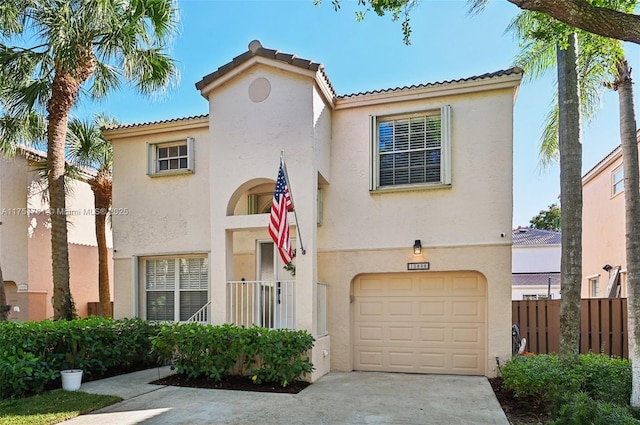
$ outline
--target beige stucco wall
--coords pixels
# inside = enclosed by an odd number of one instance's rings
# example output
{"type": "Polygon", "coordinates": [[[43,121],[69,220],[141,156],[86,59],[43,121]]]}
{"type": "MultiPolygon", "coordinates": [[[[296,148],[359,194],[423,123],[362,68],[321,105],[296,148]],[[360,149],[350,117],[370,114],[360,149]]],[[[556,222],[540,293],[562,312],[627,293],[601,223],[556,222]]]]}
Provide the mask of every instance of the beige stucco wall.
{"type": "Polygon", "coordinates": [[[142,257],[183,253],[205,253],[209,251],[209,143],[206,122],[196,120],[195,125],[191,122],[156,126],[153,133],[132,129],[122,138],[113,138],[114,162],[113,208],[124,212],[113,217],[113,228],[115,281],[114,290],[116,302],[114,308],[114,317],[130,317],[138,312],[132,288],[132,256],[142,257]],[[184,140],[194,138],[194,173],[168,175],[154,177],[148,176],[148,144],[184,140]]]}
{"type": "Polygon", "coordinates": [[[609,273],[602,269],[607,264],[614,266],[621,266],[622,270],[626,270],[625,235],[625,210],[624,191],[612,196],[611,182],[612,174],[622,163],[621,155],[616,155],[600,167],[594,175],[583,181],[583,258],[582,289],[581,294],[584,299],[590,297],[589,278],[599,276],[600,296],[604,298],[609,279],[609,273]]]}

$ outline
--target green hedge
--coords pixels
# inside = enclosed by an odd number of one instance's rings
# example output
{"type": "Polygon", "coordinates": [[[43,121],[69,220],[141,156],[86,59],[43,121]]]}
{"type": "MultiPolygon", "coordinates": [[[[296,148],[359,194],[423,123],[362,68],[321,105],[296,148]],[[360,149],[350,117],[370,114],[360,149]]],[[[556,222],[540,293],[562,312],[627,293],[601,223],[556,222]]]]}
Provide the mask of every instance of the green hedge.
{"type": "Polygon", "coordinates": [[[633,416],[629,408],[632,385],[632,377],[631,362],[627,359],[608,357],[607,355],[590,353],[579,356],[579,362],[575,364],[564,364],[556,354],[544,354],[532,356],[517,356],[506,363],[502,370],[503,386],[512,391],[518,397],[528,397],[535,403],[549,406],[549,410],[555,419],[554,424],[581,424],[585,423],[596,424],[640,424],[633,416]]]}
{"type": "Polygon", "coordinates": [[[18,397],[27,394],[42,392],[51,381],[58,379],[60,370],[75,368],[83,369],[86,374],[101,374],[114,369],[124,370],[136,367],[151,366],[157,364],[157,360],[151,352],[151,337],[156,335],[159,328],[156,324],[138,319],[129,319],[115,320],[94,317],[86,319],[78,319],[69,321],[15,322],[0,322],[0,399],[18,397]]]}
{"type": "Polygon", "coordinates": [[[314,339],[307,331],[273,330],[257,327],[247,328],[230,325],[213,326],[190,323],[184,324],[163,325],[158,335],[152,341],[154,351],[160,359],[173,364],[178,373],[194,378],[202,376],[219,381],[226,375],[235,375],[248,376],[254,383],[274,382],[284,386],[312,372],[313,366],[306,353],[313,347],[314,339]]]}

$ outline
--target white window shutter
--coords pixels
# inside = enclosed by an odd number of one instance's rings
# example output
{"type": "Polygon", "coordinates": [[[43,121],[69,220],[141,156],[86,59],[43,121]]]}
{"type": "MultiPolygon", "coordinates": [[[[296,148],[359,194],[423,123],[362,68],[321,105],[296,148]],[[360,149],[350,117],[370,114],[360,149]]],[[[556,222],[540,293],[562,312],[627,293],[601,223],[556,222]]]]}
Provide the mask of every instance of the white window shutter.
{"type": "Polygon", "coordinates": [[[194,166],[195,161],[193,160],[195,159],[194,154],[194,138],[192,137],[188,137],[187,140],[187,160],[188,162],[187,167],[189,171],[195,172],[194,166]]]}
{"type": "Polygon", "coordinates": [[[452,180],[451,159],[451,105],[444,105],[441,110],[441,148],[442,152],[441,163],[441,178],[442,184],[451,184],[452,180]]]}
{"type": "Polygon", "coordinates": [[[377,189],[378,169],[378,157],[377,134],[377,117],[372,115],[369,118],[370,147],[369,152],[370,158],[370,190],[374,190],[377,189]]]}

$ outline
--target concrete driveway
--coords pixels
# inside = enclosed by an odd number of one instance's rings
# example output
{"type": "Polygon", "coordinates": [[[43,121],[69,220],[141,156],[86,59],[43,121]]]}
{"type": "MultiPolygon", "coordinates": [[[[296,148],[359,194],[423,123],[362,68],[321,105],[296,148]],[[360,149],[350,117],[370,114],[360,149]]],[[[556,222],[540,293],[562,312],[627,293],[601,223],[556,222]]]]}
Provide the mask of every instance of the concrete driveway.
{"type": "Polygon", "coordinates": [[[138,372],[83,384],[81,392],[120,395],[125,401],[67,421],[67,425],[188,424],[488,424],[508,425],[508,421],[485,377],[364,372],[330,373],[298,394],[282,394],[202,389],[152,385],[147,383],[171,373],[167,367],[138,372]]]}

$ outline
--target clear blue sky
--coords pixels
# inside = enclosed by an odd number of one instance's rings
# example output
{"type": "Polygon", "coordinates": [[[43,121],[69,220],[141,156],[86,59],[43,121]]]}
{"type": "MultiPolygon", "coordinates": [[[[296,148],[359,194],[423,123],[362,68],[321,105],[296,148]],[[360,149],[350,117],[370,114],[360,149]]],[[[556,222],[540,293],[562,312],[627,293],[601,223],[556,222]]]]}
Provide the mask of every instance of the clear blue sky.
{"type": "MultiPolygon", "coordinates": [[[[520,9],[505,1],[492,1],[483,13],[468,17],[466,1],[423,1],[412,13],[412,45],[403,45],[400,22],[392,22],[390,16],[380,17],[371,12],[363,22],[355,22],[356,0],[343,0],[342,10],[335,12],[329,0],[318,7],[313,5],[313,0],[232,0],[178,0],[181,11],[180,33],[173,45],[171,54],[178,60],[181,77],[180,84],[161,98],[152,101],[129,90],[112,93],[107,100],[97,104],[83,103],[73,112],[77,117],[105,111],[123,123],[154,121],[209,113],[207,104],[193,85],[202,78],[245,51],[251,39],[259,39],[264,47],[279,50],[322,63],[337,93],[343,94],[468,77],[511,67],[519,48],[517,41],[504,30],[520,9]]],[[[523,83],[515,105],[514,158],[514,226],[526,225],[535,214],[559,199],[559,173],[557,165],[543,171],[539,164],[538,148],[543,121],[553,99],[555,73],[542,80],[523,83]]],[[[587,171],[619,144],[618,106],[616,93],[603,96],[602,108],[595,122],[583,126],[583,171],[587,171]]],[[[626,44],[626,52],[631,66],[640,69],[640,47],[626,44]]],[[[640,104],[639,88],[636,84],[636,115],[640,104]]]]}

